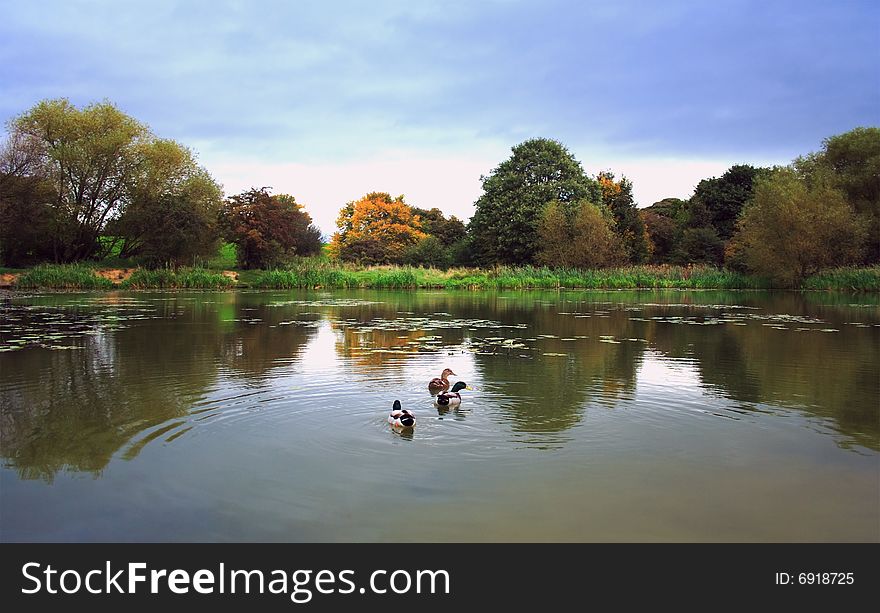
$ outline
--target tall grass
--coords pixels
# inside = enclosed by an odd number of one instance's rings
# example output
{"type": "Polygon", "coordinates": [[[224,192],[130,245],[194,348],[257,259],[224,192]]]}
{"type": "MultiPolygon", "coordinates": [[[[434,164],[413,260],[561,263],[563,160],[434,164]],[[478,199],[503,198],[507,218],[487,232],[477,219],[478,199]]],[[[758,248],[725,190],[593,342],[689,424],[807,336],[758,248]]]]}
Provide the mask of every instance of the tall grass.
{"type": "Polygon", "coordinates": [[[880,291],[880,265],[866,268],[846,267],[828,270],[807,278],[802,285],[802,289],[815,290],[835,290],[858,291],[876,292],[880,291]]]}
{"type": "Polygon", "coordinates": [[[698,267],[639,266],[598,270],[556,269],[541,267],[501,267],[487,270],[473,269],[451,269],[447,271],[401,266],[388,266],[359,269],[325,263],[304,261],[286,270],[275,270],[258,273],[253,282],[254,287],[277,289],[308,288],[376,288],[399,289],[432,288],[463,289],[563,289],[568,288],[591,289],[658,288],[723,289],[763,289],[771,287],[769,282],[763,279],[705,266],[698,267]]]}
{"type": "Polygon", "coordinates": [[[37,266],[21,274],[14,282],[15,288],[30,289],[44,288],[49,289],[64,289],[69,290],[80,289],[85,290],[108,289],[113,287],[113,283],[107,279],[97,276],[93,268],[80,264],[55,265],[46,264],[37,266]]]}
{"type": "Polygon", "coordinates": [[[120,287],[124,289],[225,289],[230,288],[235,284],[234,280],[219,273],[201,268],[181,268],[176,270],[172,269],[138,269],[126,280],[121,283],[120,287]]]}

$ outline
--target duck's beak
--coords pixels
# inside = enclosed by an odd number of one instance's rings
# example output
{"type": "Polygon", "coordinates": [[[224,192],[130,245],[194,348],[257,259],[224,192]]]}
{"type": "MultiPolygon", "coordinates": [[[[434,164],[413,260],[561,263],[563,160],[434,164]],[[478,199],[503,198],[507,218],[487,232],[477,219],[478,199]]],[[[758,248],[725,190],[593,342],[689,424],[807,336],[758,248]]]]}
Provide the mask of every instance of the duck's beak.
{"type": "Polygon", "coordinates": [[[465,386],[467,387],[464,389],[468,390],[472,390],[473,388],[469,386],[465,386]]]}

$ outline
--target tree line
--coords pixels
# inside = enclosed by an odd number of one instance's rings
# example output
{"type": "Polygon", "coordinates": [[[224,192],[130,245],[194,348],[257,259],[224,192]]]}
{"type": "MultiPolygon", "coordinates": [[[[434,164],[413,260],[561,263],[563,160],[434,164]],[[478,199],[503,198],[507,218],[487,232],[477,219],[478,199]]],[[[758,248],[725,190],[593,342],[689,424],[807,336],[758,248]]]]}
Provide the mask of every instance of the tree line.
{"type": "MultiPolygon", "coordinates": [[[[554,267],[597,268],[630,264],[709,264],[762,275],[790,285],[825,267],[880,264],[880,128],[858,128],[824,140],[819,151],[798,158],[787,166],[766,168],[735,164],[721,176],[701,180],[689,199],[667,198],[642,209],[635,206],[632,181],[607,169],[590,176],[561,142],[542,138],[530,139],[512,148],[511,155],[481,179],[483,192],[468,224],[435,208],[426,211],[384,192],[372,192],[342,207],[328,250],[332,258],[362,264],[404,264],[445,268],[452,266],[543,265],[554,267]]],[[[67,262],[103,258],[112,252],[150,266],[185,263],[215,254],[220,238],[235,244],[241,268],[279,267],[293,257],[321,252],[321,233],[295,197],[256,188],[224,198],[221,188],[185,146],[153,135],[147,127],[105,102],[78,109],[65,100],[48,100],[12,120],[0,154],[0,258],[8,267],[42,261],[67,262]]]]}

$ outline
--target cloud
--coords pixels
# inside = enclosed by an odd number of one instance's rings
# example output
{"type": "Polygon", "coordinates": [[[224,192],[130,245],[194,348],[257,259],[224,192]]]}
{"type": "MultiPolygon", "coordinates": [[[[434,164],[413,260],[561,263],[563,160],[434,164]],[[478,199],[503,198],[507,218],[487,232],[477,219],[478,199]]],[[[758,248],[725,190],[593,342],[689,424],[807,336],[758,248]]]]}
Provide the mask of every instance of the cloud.
{"type": "MultiPolygon", "coordinates": [[[[663,3],[584,1],[406,2],[393,0],[304,2],[179,2],[159,0],[151,3],[77,2],[5,3],[0,28],[0,120],[22,112],[42,98],[66,96],[79,105],[108,98],[165,137],[174,138],[200,152],[204,161],[228,166],[208,169],[231,185],[258,185],[270,169],[305,168],[355,172],[372,164],[389,189],[408,189],[410,177],[384,175],[395,167],[414,174],[415,167],[386,165],[403,150],[409,159],[450,165],[443,182],[461,181],[448,197],[470,198],[476,178],[506,157],[509,146],[535,136],[555,137],[601,167],[665,167],[674,174],[719,160],[786,160],[818,148],[822,138],[862,125],[880,125],[878,30],[880,26],[880,2],[747,1],[713,3],[672,0],[663,3]],[[471,160],[467,174],[455,161],[471,160]]],[[[629,172],[646,200],[665,190],[666,170],[629,172]]],[[[342,196],[330,182],[313,199],[328,203],[342,196]]],[[[418,196],[433,199],[427,181],[418,196]]],[[[692,179],[681,176],[676,191],[692,179]]]]}

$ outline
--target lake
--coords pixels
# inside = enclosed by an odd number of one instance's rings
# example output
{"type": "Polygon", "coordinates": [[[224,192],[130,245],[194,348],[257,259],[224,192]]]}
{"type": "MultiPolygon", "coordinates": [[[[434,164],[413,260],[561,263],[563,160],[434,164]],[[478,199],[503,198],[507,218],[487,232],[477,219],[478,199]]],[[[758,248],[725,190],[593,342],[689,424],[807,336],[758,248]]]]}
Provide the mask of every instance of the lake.
{"type": "Polygon", "coordinates": [[[2,541],[516,541],[714,541],[880,541],[880,296],[825,293],[681,291],[460,292],[442,291],[238,291],[230,292],[34,294],[0,302],[0,533],[2,541]],[[437,410],[426,384],[446,366],[470,386],[459,409],[437,410]],[[395,398],[416,415],[415,429],[397,433],[386,421],[395,398]]]}

